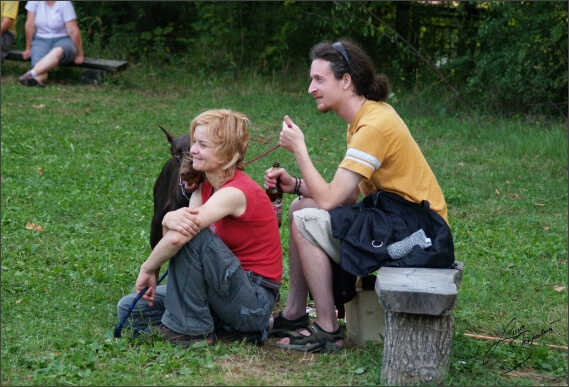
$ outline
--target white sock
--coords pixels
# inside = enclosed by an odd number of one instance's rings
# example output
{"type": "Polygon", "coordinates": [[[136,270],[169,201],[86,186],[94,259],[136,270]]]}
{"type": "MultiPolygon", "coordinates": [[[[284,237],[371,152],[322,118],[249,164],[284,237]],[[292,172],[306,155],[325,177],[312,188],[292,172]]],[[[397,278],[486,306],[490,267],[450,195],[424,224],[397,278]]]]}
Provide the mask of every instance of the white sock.
{"type": "Polygon", "coordinates": [[[36,71],[32,69],[31,71],[30,69],[30,74],[34,77],[38,76],[37,75],[36,71]]]}

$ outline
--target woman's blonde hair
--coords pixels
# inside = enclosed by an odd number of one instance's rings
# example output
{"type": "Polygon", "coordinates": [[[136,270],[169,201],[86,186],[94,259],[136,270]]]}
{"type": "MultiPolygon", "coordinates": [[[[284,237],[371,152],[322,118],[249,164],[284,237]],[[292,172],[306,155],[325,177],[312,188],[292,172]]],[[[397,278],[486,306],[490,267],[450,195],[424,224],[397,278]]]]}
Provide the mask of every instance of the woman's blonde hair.
{"type": "Polygon", "coordinates": [[[250,123],[249,119],[242,113],[226,109],[214,109],[203,112],[192,121],[190,129],[190,135],[193,144],[194,133],[196,126],[201,125],[206,127],[206,134],[214,149],[214,153],[220,156],[224,164],[223,169],[222,184],[234,177],[235,169],[244,170],[244,160],[249,142],[249,132],[248,127],[250,123]]]}

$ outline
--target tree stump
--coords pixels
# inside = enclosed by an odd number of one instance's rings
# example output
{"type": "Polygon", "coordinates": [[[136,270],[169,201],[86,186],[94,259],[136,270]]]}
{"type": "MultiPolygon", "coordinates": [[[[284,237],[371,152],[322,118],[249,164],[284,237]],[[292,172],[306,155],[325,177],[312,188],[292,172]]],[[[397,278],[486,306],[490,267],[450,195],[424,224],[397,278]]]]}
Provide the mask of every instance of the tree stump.
{"type": "Polygon", "coordinates": [[[380,304],[385,308],[385,332],[381,379],[388,385],[409,385],[421,383],[442,383],[447,372],[451,354],[452,332],[454,319],[453,310],[457,301],[457,289],[462,277],[463,264],[459,261],[455,269],[399,268],[384,267],[379,270],[376,283],[376,289],[380,304]]]}

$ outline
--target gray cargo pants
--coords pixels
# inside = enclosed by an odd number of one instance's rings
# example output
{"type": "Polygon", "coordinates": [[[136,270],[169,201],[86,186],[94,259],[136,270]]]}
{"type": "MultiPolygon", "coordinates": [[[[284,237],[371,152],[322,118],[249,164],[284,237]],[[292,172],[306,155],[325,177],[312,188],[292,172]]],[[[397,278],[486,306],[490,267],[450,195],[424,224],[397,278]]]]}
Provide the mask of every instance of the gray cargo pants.
{"type": "MultiPolygon", "coordinates": [[[[127,324],[142,330],[150,325],[157,325],[161,322],[176,332],[188,335],[197,335],[208,334],[214,330],[214,320],[217,316],[222,323],[242,332],[262,332],[268,330],[270,318],[278,293],[251,281],[252,272],[243,270],[238,259],[210,229],[203,229],[169,261],[167,285],[158,285],[153,307],[149,306],[147,301],[141,299],[136,305],[127,324]]],[[[137,293],[131,293],[120,300],[117,307],[119,321],[125,314],[137,293]]]]}

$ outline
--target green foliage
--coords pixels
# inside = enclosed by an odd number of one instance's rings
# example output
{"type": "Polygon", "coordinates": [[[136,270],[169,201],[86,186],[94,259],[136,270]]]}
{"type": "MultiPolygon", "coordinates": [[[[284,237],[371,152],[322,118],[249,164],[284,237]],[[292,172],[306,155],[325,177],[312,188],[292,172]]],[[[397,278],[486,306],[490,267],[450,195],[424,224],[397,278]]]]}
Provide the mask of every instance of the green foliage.
{"type": "MultiPolygon", "coordinates": [[[[448,89],[459,102],[482,113],[510,115],[519,114],[542,114],[566,117],[568,84],[567,75],[568,42],[567,37],[568,25],[566,1],[523,2],[518,1],[496,2],[341,1],[329,2],[268,1],[264,2],[204,2],[182,1],[175,2],[74,2],[87,56],[127,59],[133,65],[144,63],[154,68],[157,74],[176,68],[183,69],[192,77],[239,77],[243,72],[270,75],[284,73],[288,75],[306,72],[310,46],[322,40],[334,40],[346,35],[361,44],[374,60],[377,71],[387,75],[396,93],[409,90],[428,93],[434,89],[448,89]]],[[[24,45],[23,21],[18,26],[17,48],[24,45]]],[[[23,5],[20,9],[21,20],[26,19],[23,5]]]]}
{"type": "Polygon", "coordinates": [[[474,57],[476,65],[470,78],[467,90],[474,99],[479,95],[496,110],[521,110],[529,107],[533,111],[567,111],[567,77],[567,4],[563,2],[547,1],[549,2],[513,2],[489,3],[487,12],[478,30],[478,49],[474,57]]]}

